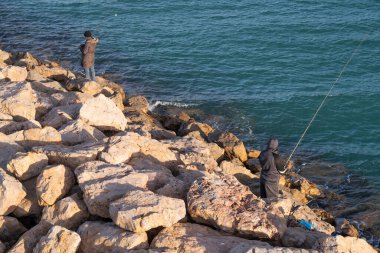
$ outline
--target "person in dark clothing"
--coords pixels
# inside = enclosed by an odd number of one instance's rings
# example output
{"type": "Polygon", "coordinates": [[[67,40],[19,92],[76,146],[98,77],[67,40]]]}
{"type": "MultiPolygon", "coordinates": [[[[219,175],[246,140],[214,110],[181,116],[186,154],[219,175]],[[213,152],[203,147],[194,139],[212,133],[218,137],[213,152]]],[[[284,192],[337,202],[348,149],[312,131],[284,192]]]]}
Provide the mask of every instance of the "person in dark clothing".
{"type": "Polygon", "coordinates": [[[277,167],[279,157],[279,153],[278,149],[279,143],[277,139],[271,138],[268,142],[266,149],[260,153],[259,160],[262,168],[260,178],[260,194],[262,198],[277,198],[279,191],[279,186],[278,188],[280,174],[277,167]]]}
{"type": "Polygon", "coordinates": [[[82,54],[82,65],[85,70],[86,78],[87,79],[94,81],[96,81],[95,71],[94,67],[95,59],[95,51],[97,44],[99,40],[97,38],[93,38],[91,32],[87,30],[84,34],[85,38],[85,43],[80,45],[80,49],[82,54]]]}

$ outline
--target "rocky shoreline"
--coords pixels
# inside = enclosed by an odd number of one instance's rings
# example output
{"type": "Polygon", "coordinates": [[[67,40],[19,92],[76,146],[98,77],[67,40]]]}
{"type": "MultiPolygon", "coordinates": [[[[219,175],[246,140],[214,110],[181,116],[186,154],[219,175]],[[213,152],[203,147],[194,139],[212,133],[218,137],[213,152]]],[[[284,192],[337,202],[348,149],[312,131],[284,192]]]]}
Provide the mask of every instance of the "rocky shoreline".
{"type": "Polygon", "coordinates": [[[127,96],[119,85],[98,76],[96,82],[88,81],[51,61],[37,59],[29,53],[11,54],[0,50],[0,252],[81,252],[85,253],[110,252],[222,252],[230,253],[271,252],[378,252],[364,240],[359,238],[356,228],[343,219],[336,219],[323,209],[311,208],[306,204],[315,199],[333,198],[334,194],[318,188],[315,184],[293,171],[280,179],[282,197],[275,201],[264,200],[258,197],[260,167],[257,158],[260,151],[246,149],[243,143],[231,132],[218,132],[205,123],[197,122],[184,112],[174,115],[151,113],[146,97],[140,96],[127,96]],[[299,224],[303,220],[312,223],[315,228],[309,231],[299,224]]]}

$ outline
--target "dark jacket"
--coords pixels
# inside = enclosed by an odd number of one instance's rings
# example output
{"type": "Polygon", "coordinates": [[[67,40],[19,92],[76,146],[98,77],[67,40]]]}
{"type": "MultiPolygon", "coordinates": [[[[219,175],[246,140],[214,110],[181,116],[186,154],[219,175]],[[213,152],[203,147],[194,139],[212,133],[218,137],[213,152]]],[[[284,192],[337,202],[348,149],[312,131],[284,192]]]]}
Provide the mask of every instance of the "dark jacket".
{"type": "Polygon", "coordinates": [[[261,152],[259,159],[262,168],[261,172],[260,181],[264,183],[268,182],[277,183],[279,180],[280,173],[278,171],[276,165],[276,160],[277,160],[279,156],[278,151],[278,141],[275,139],[271,139],[268,143],[267,149],[261,152]]]}
{"type": "Polygon", "coordinates": [[[98,39],[94,38],[86,38],[86,41],[84,45],[81,45],[82,59],[82,66],[85,68],[89,68],[93,66],[94,66],[95,58],[95,51],[98,41],[98,39]]]}

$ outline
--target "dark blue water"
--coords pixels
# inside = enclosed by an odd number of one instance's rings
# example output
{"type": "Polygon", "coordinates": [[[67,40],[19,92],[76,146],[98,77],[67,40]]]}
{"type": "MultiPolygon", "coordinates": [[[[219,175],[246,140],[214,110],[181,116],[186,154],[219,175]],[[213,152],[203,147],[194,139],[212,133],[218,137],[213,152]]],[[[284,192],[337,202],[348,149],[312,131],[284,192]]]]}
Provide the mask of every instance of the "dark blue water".
{"type": "Polygon", "coordinates": [[[359,1],[251,1],[247,0],[233,1],[220,0],[198,1],[105,1],[1,0],[0,5],[0,45],[4,50],[19,51],[30,51],[39,56],[60,60],[66,66],[80,71],[78,46],[83,40],[82,34],[86,30],[92,30],[94,35],[100,37],[96,63],[97,71],[121,83],[129,94],[145,94],[153,104],[168,103],[202,110],[213,117],[206,119],[217,127],[234,131],[250,147],[261,148],[269,136],[274,135],[280,139],[283,152],[290,152],[322,99],[361,40],[366,38],[355,55],[304,139],[295,156],[317,157],[319,161],[343,164],[355,175],[359,177],[366,195],[347,193],[351,205],[358,205],[358,212],[363,212],[363,203],[372,203],[365,211],[371,210],[372,224],[380,226],[380,9],[380,2],[367,0],[359,1]]]}

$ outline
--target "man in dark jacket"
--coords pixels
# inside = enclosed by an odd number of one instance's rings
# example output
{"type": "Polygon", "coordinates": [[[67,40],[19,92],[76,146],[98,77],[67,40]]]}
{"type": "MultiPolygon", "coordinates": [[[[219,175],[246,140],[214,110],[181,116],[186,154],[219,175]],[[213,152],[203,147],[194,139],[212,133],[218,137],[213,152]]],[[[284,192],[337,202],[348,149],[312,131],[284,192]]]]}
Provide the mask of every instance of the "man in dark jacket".
{"type": "Polygon", "coordinates": [[[276,165],[276,160],[278,160],[279,156],[278,148],[279,144],[277,139],[271,138],[268,143],[266,150],[262,151],[259,157],[259,160],[262,168],[261,172],[260,181],[260,194],[262,198],[277,198],[279,191],[278,187],[280,174],[276,165]]]}
{"type": "Polygon", "coordinates": [[[93,81],[96,81],[94,65],[95,59],[95,51],[97,44],[99,40],[97,38],[93,38],[90,31],[85,31],[84,35],[86,39],[85,43],[80,45],[80,49],[82,53],[82,65],[85,70],[86,75],[86,79],[89,79],[93,81]]]}

